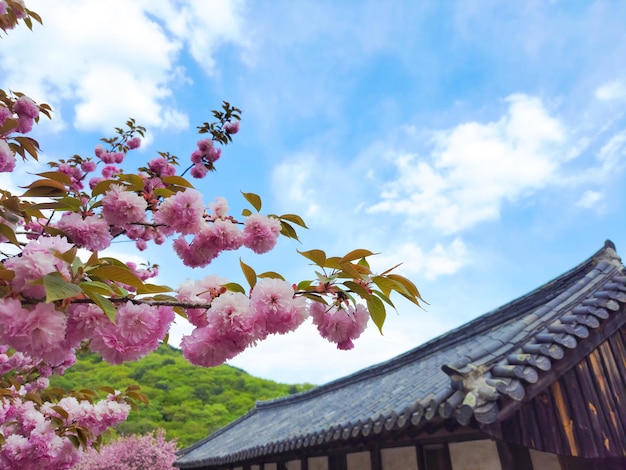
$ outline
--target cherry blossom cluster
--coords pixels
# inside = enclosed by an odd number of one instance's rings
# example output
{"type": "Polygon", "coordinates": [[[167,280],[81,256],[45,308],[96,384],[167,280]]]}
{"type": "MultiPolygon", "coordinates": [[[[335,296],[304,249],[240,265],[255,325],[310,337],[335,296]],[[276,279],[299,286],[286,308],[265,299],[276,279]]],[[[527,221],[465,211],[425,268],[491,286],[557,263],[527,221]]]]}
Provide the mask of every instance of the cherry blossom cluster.
{"type": "Polygon", "coordinates": [[[29,13],[26,8],[23,0],[0,0],[0,30],[6,31],[12,29],[17,25],[18,21],[26,18],[29,13]]]}
{"type": "Polygon", "coordinates": [[[39,469],[43,466],[56,469],[68,469],[80,461],[81,453],[74,443],[80,437],[86,439],[86,444],[91,445],[105,430],[122,422],[127,419],[131,406],[112,395],[94,404],[86,400],[79,401],[73,397],[62,398],[58,403],[45,402],[40,405],[33,401],[24,398],[19,391],[15,391],[15,395],[10,398],[4,397],[0,402],[0,434],[5,438],[0,450],[0,468],[13,469],[39,469]]]}
{"type": "Polygon", "coordinates": [[[26,96],[21,96],[13,101],[0,102],[0,129],[9,129],[3,135],[0,131],[0,172],[12,172],[15,168],[16,161],[14,153],[5,139],[9,134],[14,132],[24,134],[30,132],[36,119],[38,118],[40,110],[33,100],[26,96]]]}
{"type": "Polygon", "coordinates": [[[239,292],[225,291],[222,280],[216,276],[210,276],[201,281],[188,282],[179,287],[180,298],[190,302],[202,302],[211,308],[188,310],[188,318],[196,327],[190,335],[184,336],[181,345],[184,356],[193,364],[209,367],[221,364],[237,355],[248,347],[272,334],[284,334],[294,330],[301,325],[308,316],[306,299],[295,295],[294,287],[281,279],[263,279],[255,285],[249,297],[239,292]]]}
{"type": "Polygon", "coordinates": [[[100,308],[93,304],[83,303],[74,303],[65,308],[52,302],[46,302],[46,291],[44,285],[36,282],[49,274],[71,280],[71,263],[57,255],[69,251],[74,247],[64,237],[41,237],[26,244],[20,255],[4,260],[4,267],[16,273],[11,284],[12,294],[0,299],[0,344],[6,344],[35,358],[43,360],[55,366],[73,359],[75,349],[85,340],[91,340],[91,349],[110,362],[115,363],[137,359],[157,348],[160,340],[164,338],[174,318],[172,307],[135,304],[127,300],[118,306],[115,324],[110,320],[100,308]],[[29,301],[24,303],[19,297],[29,301]]]}
{"type": "Polygon", "coordinates": [[[173,464],[176,459],[176,441],[166,441],[164,431],[160,429],[155,433],[150,433],[142,435],[123,436],[114,441],[104,445],[98,450],[92,448],[83,453],[80,462],[71,470],[169,470],[173,468],[173,464]]]}
{"type": "Polygon", "coordinates": [[[366,328],[369,317],[369,313],[363,305],[359,304],[355,306],[349,305],[339,308],[336,305],[328,306],[318,302],[313,302],[310,307],[310,314],[321,336],[332,342],[337,344],[338,349],[345,350],[353,349],[354,345],[352,340],[357,339],[366,328]]]}
{"type": "Polygon", "coordinates": [[[119,394],[109,394],[106,399],[94,403],[90,400],[67,396],[56,402],[32,400],[28,398],[48,387],[48,377],[54,373],[62,374],[66,368],[72,365],[73,361],[53,367],[46,363],[35,360],[27,354],[12,350],[3,344],[0,348],[0,372],[2,376],[3,396],[0,402],[0,434],[4,439],[0,448],[0,468],[13,469],[39,469],[44,463],[51,468],[69,468],[80,460],[81,454],[75,445],[76,440],[83,439],[87,445],[97,440],[102,433],[125,420],[130,412],[130,407],[119,394]]]}

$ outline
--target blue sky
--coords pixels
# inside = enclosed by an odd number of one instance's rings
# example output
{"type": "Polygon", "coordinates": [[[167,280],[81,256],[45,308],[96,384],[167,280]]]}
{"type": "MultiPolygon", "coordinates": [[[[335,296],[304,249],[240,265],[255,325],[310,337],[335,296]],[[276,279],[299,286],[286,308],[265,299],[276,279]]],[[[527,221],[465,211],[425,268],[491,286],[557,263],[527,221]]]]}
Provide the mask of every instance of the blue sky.
{"type": "MultiPolygon", "coordinates": [[[[398,314],[390,312],[382,337],[371,327],[350,352],[338,352],[308,325],[294,335],[273,338],[230,362],[254,374],[286,382],[324,382],[394,356],[533,289],[588,258],[609,238],[626,254],[626,59],[626,3],[615,1],[344,1],[158,1],[38,0],[26,4],[44,17],[44,27],[12,31],[0,47],[0,84],[54,105],[55,117],[36,131],[48,159],[91,154],[99,139],[131,116],[150,129],[148,143],[134,156],[138,165],[164,149],[187,159],[196,143],[195,126],[210,119],[210,111],[226,99],[243,110],[242,130],[218,163],[218,172],[197,184],[208,202],[217,196],[226,196],[235,215],[245,206],[239,191],[262,194],[266,213],[300,213],[310,225],[300,244],[284,239],[276,251],[262,257],[246,252],[230,253],[203,270],[187,271],[166,246],[139,254],[162,266],[159,282],[173,284],[215,273],[243,283],[238,267],[238,256],[259,271],[273,268],[295,281],[313,276],[297,249],[321,248],[336,256],[358,247],[381,252],[375,264],[381,270],[403,261],[400,272],[414,280],[429,304],[424,311],[398,301],[398,314]]],[[[113,250],[127,257],[137,255],[129,244],[120,243],[113,250]]],[[[173,341],[190,328],[182,324],[175,326],[173,341]]],[[[3,188],[16,184],[4,176],[3,188]]]]}

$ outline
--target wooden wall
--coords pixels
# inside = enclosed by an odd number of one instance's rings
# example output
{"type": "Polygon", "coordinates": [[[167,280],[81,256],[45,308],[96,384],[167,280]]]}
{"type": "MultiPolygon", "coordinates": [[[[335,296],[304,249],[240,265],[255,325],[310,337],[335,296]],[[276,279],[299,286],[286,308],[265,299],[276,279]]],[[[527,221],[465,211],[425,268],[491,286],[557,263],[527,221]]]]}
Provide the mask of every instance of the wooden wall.
{"type": "Polygon", "coordinates": [[[502,423],[502,436],[506,441],[536,450],[564,455],[591,458],[626,457],[626,327],[622,327],[588,354],[584,359],[567,371],[547,389],[541,392],[508,419],[502,423]]]}

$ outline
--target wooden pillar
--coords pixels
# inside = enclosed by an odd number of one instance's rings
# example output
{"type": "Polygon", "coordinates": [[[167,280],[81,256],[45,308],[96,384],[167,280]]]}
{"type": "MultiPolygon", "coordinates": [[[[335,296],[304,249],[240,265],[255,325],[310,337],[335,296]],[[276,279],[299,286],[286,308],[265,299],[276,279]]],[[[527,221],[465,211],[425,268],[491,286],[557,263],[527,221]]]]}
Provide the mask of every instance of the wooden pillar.
{"type": "Polygon", "coordinates": [[[498,440],[496,443],[502,469],[519,470],[533,470],[533,467],[529,452],[527,448],[521,446],[510,444],[506,442],[498,440]]]}
{"type": "Polygon", "coordinates": [[[376,447],[370,451],[371,461],[371,470],[382,470],[382,462],[380,450],[378,447],[376,447]]]}

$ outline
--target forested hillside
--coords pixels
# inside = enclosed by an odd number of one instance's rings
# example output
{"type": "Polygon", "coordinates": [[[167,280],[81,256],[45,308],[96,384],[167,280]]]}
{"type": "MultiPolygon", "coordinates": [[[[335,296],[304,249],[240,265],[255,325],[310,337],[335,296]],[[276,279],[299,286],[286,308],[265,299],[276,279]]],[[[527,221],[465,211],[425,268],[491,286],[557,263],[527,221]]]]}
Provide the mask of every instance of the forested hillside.
{"type": "Polygon", "coordinates": [[[141,392],[148,396],[150,404],[132,412],[130,418],[116,429],[119,434],[142,433],[160,427],[166,430],[168,439],[177,438],[181,446],[186,446],[205,437],[211,432],[244,414],[252,408],[257,400],[263,400],[295,393],[311,388],[310,384],[287,385],[251,376],[244,371],[227,365],[207,369],[194,366],[186,361],[179,350],[163,345],[158,350],[138,361],[116,366],[110,365],[94,354],[82,355],[75,366],[69,369],[64,376],[52,378],[52,385],[66,389],[96,388],[105,384],[120,390],[135,383],[141,386],[141,392]]]}

